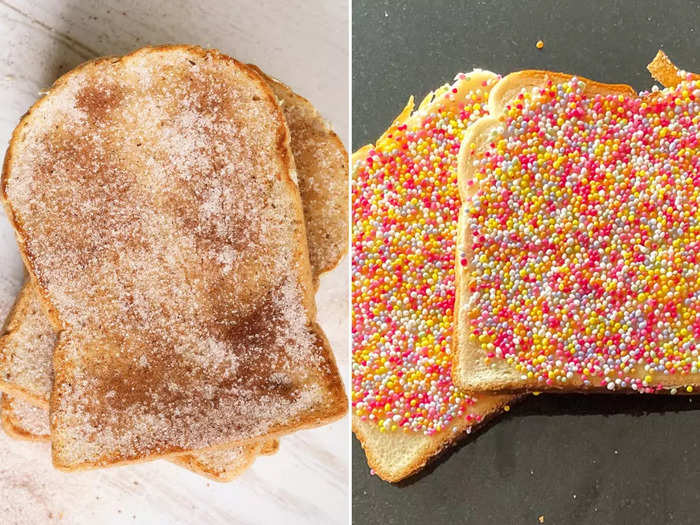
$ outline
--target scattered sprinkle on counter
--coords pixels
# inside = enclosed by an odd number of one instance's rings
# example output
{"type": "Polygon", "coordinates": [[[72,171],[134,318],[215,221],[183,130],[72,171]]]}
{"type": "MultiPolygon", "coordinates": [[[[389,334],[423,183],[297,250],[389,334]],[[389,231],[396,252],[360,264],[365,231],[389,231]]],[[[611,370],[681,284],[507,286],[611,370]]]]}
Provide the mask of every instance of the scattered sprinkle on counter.
{"type": "Polygon", "coordinates": [[[538,40],[536,44],[536,48],[538,49],[542,49],[544,46],[544,42],[542,40],[538,40]]]}

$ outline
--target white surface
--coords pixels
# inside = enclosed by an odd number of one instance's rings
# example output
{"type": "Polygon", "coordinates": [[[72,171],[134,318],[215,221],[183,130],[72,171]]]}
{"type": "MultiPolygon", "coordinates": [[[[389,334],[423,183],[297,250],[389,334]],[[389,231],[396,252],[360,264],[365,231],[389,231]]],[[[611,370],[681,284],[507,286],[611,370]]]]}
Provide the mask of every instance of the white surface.
{"type": "MultiPolygon", "coordinates": [[[[269,74],[280,79],[307,98],[331,121],[344,143],[348,145],[348,8],[346,0],[291,0],[209,1],[145,0],[112,2],[81,0],[58,1],[0,0],[0,143],[4,149],[19,118],[58,76],[93,56],[123,54],[146,44],[189,43],[216,48],[243,61],[255,63],[269,74]]],[[[240,478],[228,484],[217,484],[164,461],[98,471],[68,474],[52,469],[47,444],[18,442],[0,434],[0,524],[117,524],[126,523],[147,524],[316,523],[323,524],[348,523],[349,428],[347,419],[319,429],[300,432],[282,439],[278,454],[261,458],[240,478]]],[[[320,320],[335,351],[344,378],[348,377],[348,310],[347,257],[336,270],[322,278],[318,299],[320,320]]],[[[12,231],[0,211],[0,315],[4,316],[20,285],[23,271],[12,231]]]]}

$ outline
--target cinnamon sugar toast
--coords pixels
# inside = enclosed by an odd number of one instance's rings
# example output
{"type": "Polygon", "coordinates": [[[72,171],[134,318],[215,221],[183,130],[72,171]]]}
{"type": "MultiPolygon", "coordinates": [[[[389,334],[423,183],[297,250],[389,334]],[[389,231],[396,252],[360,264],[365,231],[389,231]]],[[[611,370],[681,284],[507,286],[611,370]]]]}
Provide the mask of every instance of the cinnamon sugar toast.
{"type": "Polygon", "coordinates": [[[3,196],[25,260],[59,337],[54,356],[55,383],[51,398],[54,465],[69,470],[148,460],[200,449],[219,449],[330,422],[345,413],[345,396],[327,340],[316,323],[302,209],[294,177],[287,127],[271,90],[253,70],[217,52],[181,46],[142,49],[122,58],[104,58],[85,64],[58,80],[48,95],[35,104],[15,131],[3,172],[3,196]]]}
{"type": "MultiPolygon", "coordinates": [[[[173,463],[218,482],[226,482],[231,481],[237,477],[253,463],[257,455],[263,454],[268,455],[276,452],[278,445],[275,439],[268,442],[257,442],[251,445],[238,446],[218,451],[195,454],[184,454],[170,459],[173,463]]],[[[33,405],[24,400],[13,398],[4,393],[2,397],[2,409],[0,413],[0,422],[5,432],[12,438],[31,441],[50,441],[50,430],[48,409],[33,405]]]]}
{"type": "Polygon", "coordinates": [[[697,354],[688,338],[697,332],[698,309],[692,299],[693,283],[697,283],[698,261],[680,260],[697,252],[692,226],[684,233],[682,215],[666,215],[658,221],[653,217],[659,201],[697,213],[683,175],[687,159],[697,158],[697,103],[688,102],[695,76],[681,77],[662,55],[649,68],[663,81],[679,88],[637,94],[629,86],[603,84],[570,75],[541,71],[522,71],[506,76],[493,88],[489,100],[490,116],[478,121],[465,135],[459,157],[459,185],[462,202],[457,250],[457,292],[454,367],[455,382],[461,387],[474,392],[550,391],[695,392],[700,384],[697,354]],[[507,288],[518,293],[506,300],[485,325],[480,312],[492,312],[486,301],[502,296],[500,281],[494,281],[494,290],[482,287],[490,276],[507,276],[507,288]],[[512,249],[507,271],[486,265],[501,258],[490,229],[490,224],[506,224],[497,235],[506,249],[512,249]],[[495,173],[509,201],[487,220],[480,217],[492,207],[490,187],[495,173]],[[527,147],[540,144],[539,155],[517,157],[521,147],[515,140],[530,129],[539,130],[536,138],[528,138],[527,147]],[[553,199],[533,171],[568,178],[549,184],[561,193],[553,199]],[[521,210],[539,210],[544,202],[548,213],[535,213],[524,228],[519,225],[521,210]],[[526,185],[532,197],[523,205],[514,198],[520,191],[508,181],[526,185]],[[661,183],[666,164],[655,164],[664,155],[676,180],[673,184],[661,183]],[[522,235],[532,229],[549,228],[540,247],[539,235],[522,235]],[[502,316],[511,311],[520,324],[515,328],[502,316]],[[526,126],[513,124],[522,112],[529,112],[526,126]],[[574,218],[568,217],[573,202],[579,208],[574,218]],[[503,146],[511,157],[501,166],[503,146]],[[506,220],[505,211],[513,209],[518,216],[506,220]],[[654,277],[669,259],[673,266],[654,277]],[[550,349],[533,358],[533,349],[550,349]],[[561,310],[562,294],[571,301],[561,310]],[[532,323],[547,323],[548,328],[533,328],[532,323]],[[538,261],[546,256],[551,260],[542,267],[538,261]],[[475,236],[481,247],[474,257],[475,236]],[[549,155],[554,140],[560,149],[549,155]],[[599,119],[590,119],[590,113],[600,111],[599,119]],[[541,195],[546,195],[541,204],[533,204],[541,195]],[[546,114],[546,120],[536,120],[539,113],[546,114]],[[678,223],[669,230],[664,229],[672,221],[678,223]],[[560,254],[560,246],[573,246],[560,254]],[[529,261],[527,268],[519,265],[524,259],[529,261]],[[660,342],[652,344],[649,338],[658,337],[660,342]],[[522,309],[511,309],[524,300],[522,309]],[[667,348],[664,337],[674,341],[667,348]],[[571,255],[582,249],[583,257],[571,255]],[[679,148],[669,156],[669,147],[679,148]],[[479,233],[471,231],[478,223],[479,233]]]}
{"type": "Polygon", "coordinates": [[[50,441],[50,434],[48,409],[38,407],[22,399],[14,398],[6,394],[2,394],[2,408],[0,411],[0,422],[5,432],[13,438],[34,441],[50,441]]]}
{"type": "Polygon", "coordinates": [[[451,384],[449,361],[449,345],[439,345],[451,332],[451,322],[442,322],[421,326],[422,318],[410,317],[415,313],[437,316],[454,292],[449,276],[450,254],[445,262],[421,264],[432,250],[440,254],[455,239],[450,238],[450,224],[457,221],[444,203],[457,197],[456,175],[451,162],[459,146],[459,135],[477,114],[497,76],[491,72],[478,70],[470,73],[460,74],[452,85],[447,85],[427,95],[414,112],[413,98],[375,144],[365,146],[353,154],[353,400],[352,429],[363,447],[370,469],[385,481],[397,482],[419,471],[435,456],[499,413],[517,398],[507,395],[461,396],[463,400],[433,410],[464,410],[438,429],[392,428],[392,423],[402,421],[399,413],[379,422],[373,412],[377,405],[391,404],[393,395],[412,397],[401,412],[407,421],[420,418],[408,412],[416,402],[437,406],[430,393],[451,384]],[[370,171],[372,166],[388,166],[401,168],[400,173],[425,172],[424,179],[398,180],[399,176],[389,169],[378,173],[370,171]],[[444,298],[433,304],[423,295],[433,282],[450,283],[441,289],[431,289],[430,296],[444,298]],[[437,380],[424,384],[410,378],[422,376],[427,368],[437,380]],[[433,209],[442,210],[438,218],[422,203],[431,196],[433,209]],[[393,264],[387,274],[379,274],[383,260],[393,264]],[[384,296],[377,292],[383,283],[392,279],[384,296]],[[423,331],[430,336],[422,341],[411,338],[423,331]],[[387,216],[392,221],[389,229],[381,229],[387,216]],[[383,255],[382,261],[368,259],[378,252],[383,255]],[[435,136],[435,144],[422,139],[435,136]],[[392,339],[392,334],[401,334],[404,338],[392,339]],[[372,346],[382,338],[383,345],[372,346]],[[371,244],[375,239],[383,245],[371,244]]]}
{"type": "Polygon", "coordinates": [[[256,66],[249,64],[267,81],[278,99],[291,133],[290,146],[293,154],[304,212],[312,275],[316,284],[320,275],[334,268],[347,251],[348,243],[348,156],[342,142],[312,104],[280,81],[266,75],[256,66]]]}
{"type": "MultiPolygon", "coordinates": [[[[296,94],[281,82],[265,77],[266,81],[275,88],[275,94],[284,100],[282,107],[291,133],[291,144],[297,170],[304,211],[311,260],[314,282],[318,282],[320,274],[331,269],[345,253],[346,243],[340,240],[346,235],[347,215],[347,163],[343,160],[347,155],[342,144],[309,101],[296,94]],[[327,162],[319,160],[319,155],[332,160],[327,162]]],[[[53,374],[52,357],[56,335],[30,284],[25,284],[9,317],[6,332],[0,340],[0,390],[25,399],[37,407],[45,407],[48,422],[48,405],[53,374]]],[[[259,446],[246,446],[249,455],[240,453],[241,447],[233,447],[238,452],[229,454],[224,452],[192,454],[175,457],[173,461],[200,473],[221,481],[227,481],[240,472],[244,463],[249,464],[259,446]]],[[[262,453],[273,454],[279,446],[277,439],[263,442],[262,453]]]]}
{"type": "Polygon", "coordinates": [[[53,380],[52,357],[57,335],[47,316],[42,309],[39,296],[28,280],[22,287],[8,316],[3,334],[0,338],[0,390],[5,394],[43,408],[48,409],[53,380]]]}
{"type": "MultiPolygon", "coordinates": [[[[9,316],[5,332],[0,340],[0,388],[3,392],[3,408],[1,416],[3,427],[8,434],[18,439],[41,440],[50,441],[49,420],[49,402],[53,379],[52,356],[57,334],[41,307],[39,296],[28,281],[22,289],[9,316]]],[[[263,450],[273,453],[278,447],[277,440],[267,440],[214,452],[205,452],[171,457],[171,461],[197,473],[218,481],[231,481],[246,469],[263,450]]]]}

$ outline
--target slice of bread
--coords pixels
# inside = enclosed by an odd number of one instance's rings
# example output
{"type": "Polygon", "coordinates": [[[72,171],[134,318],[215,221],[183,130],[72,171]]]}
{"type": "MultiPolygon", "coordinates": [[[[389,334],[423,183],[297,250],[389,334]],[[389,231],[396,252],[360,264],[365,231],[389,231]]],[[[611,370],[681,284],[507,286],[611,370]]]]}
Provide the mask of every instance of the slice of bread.
{"type": "Polygon", "coordinates": [[[459,155],[459,185],[462,202],[457,248],[457,287],[454,371],[455,383],[470,392],[554,391],[691,392],[700,385],[697,353],[688,335],[698,330],[698,304],[677,298],[691,293],[700,269],[697,261],[684,263],[682,279],[675,265],[663,279],[671,289],[651,283],[660,261],[698,250],[691,237],[664,231],[665,218],[654,231],[673,237],[667,244],[647,234],[646,221],[657,221],[650,215],[666,191],[674,195],[674,205],[697,215],[697,203],[680,181],[645,202],[647,187],[652,193],[664,169],[654,163],[663,156],[682,174],[683,156],[662,154],[671,144],[697,159],[697,102],[691,104],[688,91],[700,92],[688,82],[671,90],[636,94],[629,86],[603,84],[566,74],[543,71],[520,71],[501,79],[489,96],[489,115],[475,124],[465,135],[459,155]],[[660,310],[658,305],[675,309],[678,319],[663,311],[657,318],[680,335],[684,348],[675,342],[659,352],[646,329],[660,310]],[[474,224],[479,224],[479,247],[474,254],[474,224]],[[525,148],[537,154],[517,157],[525,148]],[[675,277],[688,284],[673,286],[675,277]],[[553,151],[552,142],[567,153],[553,151]],[[625,220],[617,210],[625,210],[625,220]]]}
{"type": "Polygon", "coordinates": [[[259,441],[252,444],[232,447],[224,449],[194,454],[186,454],[171,458],[171,462],[219,482],[229,482],[241,475],[244,471],[252,465],[258,455],[263,454],[265,450],[277,450],[277,440],[270,440],[267,446],[265,441],[259,441]]]}
{"type": "MultiPolygon", "coordinates": [[[[271,454],[277,451],[278,444],[277,440],[271,440],[267,442],[258,442],[251,445],[239,446],[224,450],[197,454],[184,454],[170,459],[170,461],[199,474],[219,482],[230,482],[244,472],[254,461],[258,454],[271,454]]],[[[12,438],[31,441],[50,441],[49,409],[36,406],[26,401],[2,394],[2,408],[0,412],[0,422],[5,432],[12,438]]]]}
{"type": "MultiPolygon", "coordinates": [[[[346,236],[347,222],[347,161],[333,169],[333,163],[319,160],[319,154],[340,161],[347,156],[344,147],[309,101],[295,94],[285,85],[266,76],[266,80],[275,90],[275,94],[284,100],[283,109],[291,134],[291,141],[304,210],[310,255],[312,262],[312,275],[317,284],[320,273],[330,270],[345,253],[347,244],[341,241],[341,236],[346,236]]],[[[31,284],[27,283],[22,289],[8,318],[4,334],[0,339],[0,390],[28,401],[36,407],[44,407],[46,419],[48,423],[48,406],[53,378],[52,358],[56,335],[48,318],[42,310],[39,299],[31,284]]],[[[273,455],[279,447],[279,440],[268,440],[245,447],[245,455],[242,447],[208,453],[188,454],[172,458],[172,461],[201,474],[223,481],[232,479],[252,462],[255,454],[273,455]]],[[[21,428],[21,418],[16,418],[18,422],[15,428],[21,428]]],[[[8,419],[12,411],[8,408],[5,412],[8,419]]],[[[264,75],[259,69],[255,68],[259,74],[264,75]]]]}
{"type": "MultiPolygon", "coordinates": [[[[31,283],[27,281],[20,292],[6,324],[6,331],[0,339],[0,390],[4,391],[2,404],[3,408],[1,418],[4,429],[11,436],[19,439],[40,440],[50,440],[49,419],[49,400],[53,380],[52,357],[56,334],[47,316],[43,312],[38,294],[31,283]]],[[[242,473],[254,460],[258,454],[273,454],[279,446],[277,440],[273,439],[219,451],[183,455],[170,458],[171,461],[192,471],[218,481],[230,481],[242,473]]]]}
{"type": "Polygon", "coordinates": [[[22,399],[14,398],[6,394],[2,394],[1,408],[0,413],[0,422],[5,432],[13,438],[34,441],[50,441],[50,436],[48,409],[38,407],[22,399]]]}
{"type": "Polygon", "coordinates": [[[312,274],[316,285],[321,274],[334,268],[347,251],[348,243],[348,156],[342,142],[312,104],[280,81],[266,75],[256,66],[249,64],[268,82],[279,102],[291,134],[290,145],[294,158],[300,192],[303,205],[312,274]]]}
{"type": "Polygon", "coordinates": [[[385,481],[397,482],[417,472],[433,457],[498,412],[515,398],[505,395],[486,395],[475,400],[454,391],[450,376],[450,319],[432,322],[443,310],[450,316],[454,292],[450,272],[454,240],[450,228],[458,217],[449,217],[448,204],[456,205],[456,167],[453,163],[463,131],[480,113],[488,92],[498,77],[486,70],[459,75],[455,83],[429,94],[414,113],[412,100],[376,144],[362,147],[352,157],[353,188],[353,430],[364,448],[370,468],[385,481]],[[410,428],[410,415],[418,420],[417,414],[381,414],[381,421],[373,411],[405,398],[406,405],[412,407],[410,399],[420,399],[424,404],[443,402],[442,397],[429,398],[435,390],[464,398],[434,410],[454,411],[456,415],[444,426],[439,422],[428,428],[410,428]],[[433,152],[421,139],[435,136],[433,152]],[[383,171],[372,172],[374,165],[391,166],[383,171]],[[439,262],[424,262],[432,251],[439,262]],[[423,172],[421,180],[403,174],[423,172]],[[390,262],[392,268],[382,275],[381,268],[390,262]],[[436,282],[445,285],[440,289],[430,287],[436,282]],[[435,197],[428,206],[424,203],[430,196],[435,197]],[[418,336],[432,339],[421,343],[418,336]],[[446,252],[445,265],[439,256],[446,252]],[[381,260],[374,260],[374,254],[381,254],[381,260]]]}
{"type": "Polygon", "coordinates": [[[396,483],[417,473],[442,452],[464,439],[491,419],[509,408],[517,400],[511,395],[483,395],[478,398],[470,408],[470,412],[478,421],[461,421],[453,423],[445,430],[429,436],[423,433],[399,430],[391,432],[382,431],[377,425],[353,416],[353,431],[361,444],[372,472],[385,481],[396,483]]]}
{"type": "Polygon", "coordinates": [[[288,130],[273,93],[257,73],[227,56],[193,47],[165,46],[146,48],[120,58],[105,58],[84,64],[58,80],[49,93],[30,110],[15,131],[5,161],[2,189],[8,215],[14,226],[21,251],[59,337],[54,356],[54,387],[51,398],[54,465],[69,470],[148,460],[194,450],[224,448],[323,424],[341,417],[346,409],[343,387],[327,342],[316,322],[301,202],[293,171],[288,130]]]}
{"type": "Polygon", "coordinates": [[[7,319],[4,332],[0,340],[0,390],[15,398],[24,400],[36,406],[48,408],[53,379],[52,357],[57,335],[47,316],[42,309],[39,296],[28,280],[22,288],[7,319]]]}

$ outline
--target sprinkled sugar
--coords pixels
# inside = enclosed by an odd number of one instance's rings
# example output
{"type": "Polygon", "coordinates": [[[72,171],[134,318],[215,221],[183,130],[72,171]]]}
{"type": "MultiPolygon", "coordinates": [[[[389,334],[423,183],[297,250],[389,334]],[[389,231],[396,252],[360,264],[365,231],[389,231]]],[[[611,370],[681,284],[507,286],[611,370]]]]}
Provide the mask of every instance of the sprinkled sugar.
{"type": "Polygon", "coordinates": [[[575,377],[585,384],[613,390],[626,387],[645,392],[660,390],[660,376],[677,375],[682,385],[683,376],[699,372],[698,341],[700,334],[700,300],[698,198],[700,194],[700,157],[697,152],[700,129],[700,83],[688,77],[676,87],[637,97],[586,95],[580,79],[520,94],[516,102],[504,110],[504,134],[476,163],[475,178],[480,190],[465,211],[472,236],[472,258],[462,253],[462,264],[471,266],[470,301],[471,334],[486,353],[486,360],[504,359],[522,373],[523,379],[534,379],[548,385],[568,383],[575,377]]]}
{"type": "Polygon", "coordinates": [[[10,415],[13,425],[17,426],[20,430],[38,437],[48,438],[50,431],[48,409],[37,407],[23,400],[16,398],[10,398],[8,403],[10,410],[10,415]]]}

